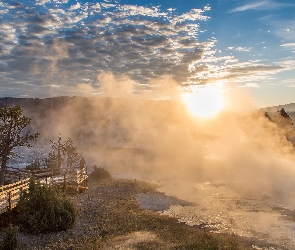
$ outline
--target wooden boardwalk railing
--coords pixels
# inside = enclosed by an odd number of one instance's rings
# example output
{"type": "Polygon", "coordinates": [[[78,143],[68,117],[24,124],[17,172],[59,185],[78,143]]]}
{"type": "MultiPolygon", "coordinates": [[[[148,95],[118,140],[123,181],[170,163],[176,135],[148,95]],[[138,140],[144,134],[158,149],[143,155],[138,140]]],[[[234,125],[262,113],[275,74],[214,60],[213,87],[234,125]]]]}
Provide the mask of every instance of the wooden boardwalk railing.
{"type": "Polygon", "coordinates": [[[0,214],[1,214],[9,210],[12,210],[16,205],[20,198],[21,194],[23,191],[28,189],[30,177],[17,182],[3,186],[0,186],[0,214]]]}
{"type": "Polygon", "coordinates": [[[19,181],[20,180],[27,178],[33,175],[34,176],[38,178],[48,177],[53,175],[55,173],[49,169],[44,168],[46,169],[33,170],[29,170],[13,167],[9,167],[5,172],[5,180],[10,183],[19,181]]]}
{"type": "MultiPolygon", "coordinates": [[[[77,171],[73,171],[68,173],[64,173],[60,175],[53,175],[50,171],[41,173],[33,174],[31,172],[31,176],[33,175],[40,181],[41,185],[47,185],[60,187],[66,191],[72,190],[76,193],[83,191],[88,189],[87,184],[87,179],[88,177],[86,168],[77,171]]],[[[28,177],[23,179],[4,186],[0,186],[0,214],[12,210],[17,204],[21,196],[22,192],[28,189],[30,177],[28,177]]]]}

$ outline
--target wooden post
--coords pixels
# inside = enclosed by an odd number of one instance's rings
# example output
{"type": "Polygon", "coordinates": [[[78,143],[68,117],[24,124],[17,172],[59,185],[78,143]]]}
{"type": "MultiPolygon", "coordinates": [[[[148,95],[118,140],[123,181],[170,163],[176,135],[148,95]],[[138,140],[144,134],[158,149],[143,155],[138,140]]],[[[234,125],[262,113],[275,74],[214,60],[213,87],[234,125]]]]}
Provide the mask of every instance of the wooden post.
{"type": "Polygon", "coordinates": [[[54,184],[54,180],[53,175],[52,173],[50,181],[50,185],[53,186],[54,184]]]}
{"type": "Polygon", "coordinates": [[[9,210],[10,212],[12,209],[12,198],[11,191],[9,191],[8,196],[9,210]]]}
{"type": "Polygon", "coordinates": [[[66,191],[66,174],[65,172],[64,177],[63,190],[66,191]]]}
{"type": "Polygon", "coordinates": [[[87,188],[88,186],[88,172],[86,170],[87,179],[86,177],[85,184],[87,188]]]}
{"type": "MultiPolygon", "coordinates": [[[[76,183],[77,185],[76,192],[79,193],[79,171],[77,171],[76,174],[76,183]]],[[[81,169],[81,171],[82,171],[82,170],[81,169]]]]}

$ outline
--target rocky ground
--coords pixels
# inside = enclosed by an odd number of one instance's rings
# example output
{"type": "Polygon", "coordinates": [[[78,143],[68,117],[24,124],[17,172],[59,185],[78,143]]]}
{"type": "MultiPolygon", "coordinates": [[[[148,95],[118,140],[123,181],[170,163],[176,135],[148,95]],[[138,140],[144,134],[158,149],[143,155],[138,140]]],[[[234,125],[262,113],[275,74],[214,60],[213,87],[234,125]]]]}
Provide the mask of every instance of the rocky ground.
{"type": "MultiPolygon", "coordinates": [[[[90,249],[177,249],[252,249],[251,245],[255,243],[250,240],[245,240],[231,236],[211,234],[201,230],[179,223],[177,219],[161,215],[154,211],[140,208],[139,202],[151,205],[151,201],[145,200],[149,197],[154,197],[157,208],[164,208],[174,203],[179,203],[183,202],[172,197],[166,197],[162,194],[156,192],[154,186],[143,182],[127,180],[112,179],[112,180],[98,182],[94,181],[89,181],[89,190],[81,194],[71,197],[77,211],[77,217],[76,222],[73,228],[65,232],[37,235],[29,235],[18,232],[19,249],[81,249],[85,250],[90,249]],[[159,204],[159,199],[163,201],[162,205],[159,204]],[[141,194],[151,194],[144,196],[141,194]]],[[[181,205],[186,205],[185,202],[181,205]]]]}

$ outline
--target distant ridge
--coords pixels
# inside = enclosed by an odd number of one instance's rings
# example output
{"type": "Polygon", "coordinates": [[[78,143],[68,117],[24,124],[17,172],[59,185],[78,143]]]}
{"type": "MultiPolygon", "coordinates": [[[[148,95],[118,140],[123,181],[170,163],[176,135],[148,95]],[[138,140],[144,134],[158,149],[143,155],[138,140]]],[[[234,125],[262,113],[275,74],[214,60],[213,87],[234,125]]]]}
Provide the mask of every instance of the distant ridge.
{"type": "Polygon", "coordinates": [[[265,110],[267,112],[275,112],[280,109],[285,108],[283,109],[287,112],[295,112],[295,103],[289,103],[291,104],[280,105],[271,107],[263,108],[263,110],[265,110]]]}
{"type": "Polygon", "coordinates": [[[281,105],[270,107],[265,108],[262,109],[260,109],[269,113],[274,113],[283,108],[288,114],[292,120],[294,129],[295,129],[295,103],[291,103],[289,104],[281,105]]]}

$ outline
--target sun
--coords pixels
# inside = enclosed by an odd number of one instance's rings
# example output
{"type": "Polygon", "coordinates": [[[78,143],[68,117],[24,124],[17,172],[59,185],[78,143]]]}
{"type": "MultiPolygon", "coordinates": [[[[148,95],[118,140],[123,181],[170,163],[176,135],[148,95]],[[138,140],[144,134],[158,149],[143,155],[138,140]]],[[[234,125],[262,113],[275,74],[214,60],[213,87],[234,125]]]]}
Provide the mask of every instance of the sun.
{"type": "Polygon", "coordinates": [[[210,86],[211,87],[205,87],[199,88],[190,93],[183,93],[182,98],[183,101],[190,113],[199,118],[206,119],[212,118],[219,114],[224,108],[224,104],[222,92],[219,88],[210,86]]]}

